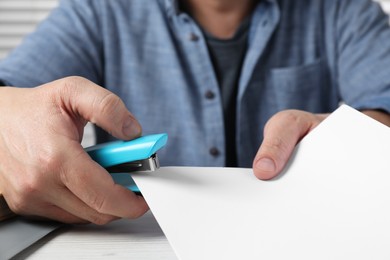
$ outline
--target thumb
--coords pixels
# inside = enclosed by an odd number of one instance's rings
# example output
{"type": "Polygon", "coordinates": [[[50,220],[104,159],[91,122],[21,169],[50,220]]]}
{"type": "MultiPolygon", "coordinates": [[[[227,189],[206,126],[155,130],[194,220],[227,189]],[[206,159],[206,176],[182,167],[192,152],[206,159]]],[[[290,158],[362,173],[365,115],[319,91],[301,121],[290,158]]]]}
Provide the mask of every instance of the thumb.
{"type": "Polygon", "coordinates": [[[64,79],[60,80],[60,95],[62,105],[66,107],[66,109],[72,111],[74,115],[79,115],[84,119],[96,124],[115,137],[124,140],[133,139],[140,136],[142,130],[140,125],[133,115],[128,111],[123,102],[118,96],[86,79],[79,77],[69,77],[64,79]]]}
{"type": "Polygon", "coordinates": [[[317,115],[302,111],[296,110],[287,110],[278,113],[271,118],[267,123],[264,129],[264,139],[254,160],[253,165],[253,170],[256,177],[263,180],[270,179],[278,175],[284,168],[293,152],[295,147],[299,141],[325,118],[325,115],[317,115]]]}

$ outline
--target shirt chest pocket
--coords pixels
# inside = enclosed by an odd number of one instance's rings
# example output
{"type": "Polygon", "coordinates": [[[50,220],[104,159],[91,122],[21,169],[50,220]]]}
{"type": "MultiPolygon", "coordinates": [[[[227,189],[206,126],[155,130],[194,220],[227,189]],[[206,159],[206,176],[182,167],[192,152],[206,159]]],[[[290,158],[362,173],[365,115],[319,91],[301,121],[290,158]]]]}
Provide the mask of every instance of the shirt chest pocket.
{"type": "Polygon", "coordinates": [[[275,99],[274,103],[278,106],[278,110],[293,109],[297,109],[315,112],[321,112],[328,106],[332,95],[330,78],[326,63],[324,59],[318,59],[313,62],[299,66],[272,69],[270,73],[271,86],[273,95],[275,99]]]}

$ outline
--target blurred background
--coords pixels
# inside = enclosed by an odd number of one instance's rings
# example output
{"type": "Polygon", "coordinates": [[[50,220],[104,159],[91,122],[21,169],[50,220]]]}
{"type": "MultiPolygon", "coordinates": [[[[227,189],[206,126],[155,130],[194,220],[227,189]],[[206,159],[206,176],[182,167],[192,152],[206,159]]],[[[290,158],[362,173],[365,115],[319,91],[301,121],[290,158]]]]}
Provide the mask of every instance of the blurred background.
{"type": "MultiPolygon", "coordinates": [[[[4,58],[10,50],[20,43],[23,37],[27,34],[33,31],[37,24],[47,16],[51,9],[57,6],[59,0],[0,0],[0,59],[4,58]]],[[[89,146],[94,144],[94,137],[92,125],[88,124],[85,130],[84,138],[82,144],[84,147],[89,146]]],[[[390,14],[390,0],[374,0],[380,3],[386,13],[390,14]]]]}

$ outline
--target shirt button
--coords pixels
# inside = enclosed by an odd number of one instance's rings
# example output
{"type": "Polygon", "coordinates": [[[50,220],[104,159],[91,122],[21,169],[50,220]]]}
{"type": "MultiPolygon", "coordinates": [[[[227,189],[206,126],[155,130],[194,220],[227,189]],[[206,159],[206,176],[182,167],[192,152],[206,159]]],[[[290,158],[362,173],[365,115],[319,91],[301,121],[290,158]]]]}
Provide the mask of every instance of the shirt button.
{"type": "Polygon", "coordinates": [[[210,99],[210,100],[215,98],[215,93],[213,91],[209,90],[205,93],[205,97],[208,99],[210,99]]]}
{"type": "Polygon", "coordinates": [[[220,155],[220,152],[218,148],[214,147],[212,147],[212,149],[211,147],[209,151],[210,155],[213,155],[211,156],[216,157],[220,155]]]}
{"type": "Polygon", "coordinates": [[[190,21],[191,20],[187,17],[185,15],[182,19],[184,23],[189,23],[190,21]]]}
{"type": "Polygon", "coordinates": [[[199,38],[195,33],[191,33],[189,36],[189,40],[192,41],[196,42],[197,40],[198,42],[199,38]]]}

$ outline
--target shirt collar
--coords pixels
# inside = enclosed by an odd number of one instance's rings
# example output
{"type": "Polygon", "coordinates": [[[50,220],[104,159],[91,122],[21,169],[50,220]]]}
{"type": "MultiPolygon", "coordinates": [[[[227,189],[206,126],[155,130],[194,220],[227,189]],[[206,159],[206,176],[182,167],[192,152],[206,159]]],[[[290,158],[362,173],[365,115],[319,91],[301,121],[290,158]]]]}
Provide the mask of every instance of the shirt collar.
{"type": "MultiPolygon", "coordinates": [[[[166,11],[171,15],[176,15],[180,13],[179,2],[179,0],[163,0],[165,5],[166,11]]],[[[274,3],[278,0],[262,0],[260,1],[265,1],[270,3],[274,3]]]]}
{"type": "Polygon", "coordinates": [[[171,15],[176,15],[180,13],[179,4],[178,0],[163,0],[164,2],[165,8],[168,14],[171,15]]]}

